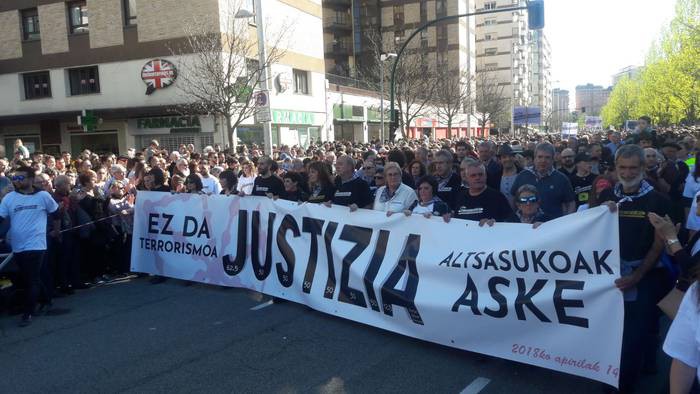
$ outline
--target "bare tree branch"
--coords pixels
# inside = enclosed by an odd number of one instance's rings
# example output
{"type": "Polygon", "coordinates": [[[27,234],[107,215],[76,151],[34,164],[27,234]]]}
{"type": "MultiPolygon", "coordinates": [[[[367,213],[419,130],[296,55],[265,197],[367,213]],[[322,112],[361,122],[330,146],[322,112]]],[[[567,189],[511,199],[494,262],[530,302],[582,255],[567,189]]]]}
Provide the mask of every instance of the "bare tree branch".
{"type": "Polygon", "coordinates": [[[448,138],[452,138],[452,124],[459,115],[472,113],[471,109],[474,98],[474,88],[475,78],[466,71],[451,70],[446,67],[438,69],[436,82],[437,86],[436,94],[437,110],[437,117],[440,122],[447,125],[448,129],[448,138]]]}
{"type": "Polygon", "coordinates": [[[501,116],[507,110],[508,104],[508,98],[503,96],[504,86],[498,84],[498,80],[494,74],[494,71],[484,70],[477,73],[476,81],[475,104],[479,124],[483,130],[501,116]]]}

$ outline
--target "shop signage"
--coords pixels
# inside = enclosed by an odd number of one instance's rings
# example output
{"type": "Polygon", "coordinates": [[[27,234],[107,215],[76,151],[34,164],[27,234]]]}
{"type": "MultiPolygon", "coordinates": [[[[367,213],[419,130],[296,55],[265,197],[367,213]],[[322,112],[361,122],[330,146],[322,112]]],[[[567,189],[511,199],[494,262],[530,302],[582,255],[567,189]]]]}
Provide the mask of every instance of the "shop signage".
{"type": "Polygon", "coordinates": [[[141,73],[141,77],[143,81],[147,86],[146,95],[152,94],[155,90],[169,87],[174,83],[177,77],[177,70],[174,64],[167,60],[161,59],[154,59],[147,62],[143,67],[141,73]]]}
{"type": "Polygon", "coordinates": [[[130,133],[134,135],[142,135],[169,134],[175,132],[189,132],[194,133],[205,132],[214,132],[215,125],[213,117],[207,116],[173,116],[153,117],[128,119],[130,133]]]}
{"type": "Polygon", "coordinates": [[[137,119],[137,128],[142,129],[167,128],[201,128],[201,124],[198,116],[182,116],[178,117],[166,117],[144,118],[137,119]]]}
{"type": "Polygon", "coordinates": [[[277,88],[280,93],[284,93],[286,91],[291,87],[292,83],[292,79],[288,72],[282,72],[278,74],[276,78],[276,82],[277,88]]]}
{"type": "Polygon", "coordinates": [[[309,112],[298,111],[278,110],[272,110],[272,122],[279,124],[293,124],[291,125],[300,124],[311,125],[315,124],[315,113],[309,112]]]}

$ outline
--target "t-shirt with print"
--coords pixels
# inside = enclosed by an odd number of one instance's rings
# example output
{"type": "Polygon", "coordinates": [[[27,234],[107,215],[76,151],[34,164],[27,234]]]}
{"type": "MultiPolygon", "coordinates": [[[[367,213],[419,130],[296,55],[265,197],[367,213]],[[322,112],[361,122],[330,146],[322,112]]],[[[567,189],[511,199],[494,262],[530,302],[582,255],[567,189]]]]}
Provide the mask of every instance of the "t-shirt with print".
{"type": "Polygon", "coordinates": [[[367,207],[368,205],[372,203],[369,185],[362,179],[358,177],[346,182],[342,182],[339,177],[336,180],[336,190],[331,203],[339,205],[348,206],[354,204],[361,208],[367,207]]]}
{"type": "Polygon", "coordinates": [[[0,217],[10,219],[9,239],[14,253],[38,250],[46,250],[46,232],[48,215],[54,212],[58,209],[58,205],[48,192],[44,191],[38,191],[31,194],[22,194],[18,192],[11,192],[4,197],[0,203],[0,217]]]}
{"type": "Polygon", "coordinates": [[[252,195],[255,196],[265,196],[269,193],[278,196],[283,193],[284,189],[284,185],[282,181],[278,178],[273,175],[266,178],[259,176],[255,178],[252,195]]]}
{"type": "MultiPolygon", "coordinates": [[[[630,261],[642,260],[646,255],[653,245],[655,234],[654,228],[648,220],[648,213],[653,212],[663,217],[669,213],[668,207],[671,202],[657,191],[653,190],[640,197],[635,198],[631,201],[622,202],[618,207],[619,226],[620,255],[623,260],[630,261]]],[[[610,201],[617,202],[622,199],[615,195],[612,189],[607,189],[602,192],[599,199],[602,202],[610,201]]]]}
{"type": "Polygon", "coordinates": [[[456,199],[455,217],[461,219],[479,221],[482,219],[493,219],[498,222],[512,221],[514,214],[505,196],[500,192],[494,189],[487,187],[483,192],[476,196],[470,195],[468,190],[461,192],[456,199]]]}
{"type": "Polygon", "coordinates": [[[589,198],[592,188],[592,184],[596,177],[596,175],[592,173],[584,177],[580,177],[575,174],[570,177],[570,180],[576,196],[576,203],[577,207],[582,205],[588,203],[589,198]]]}

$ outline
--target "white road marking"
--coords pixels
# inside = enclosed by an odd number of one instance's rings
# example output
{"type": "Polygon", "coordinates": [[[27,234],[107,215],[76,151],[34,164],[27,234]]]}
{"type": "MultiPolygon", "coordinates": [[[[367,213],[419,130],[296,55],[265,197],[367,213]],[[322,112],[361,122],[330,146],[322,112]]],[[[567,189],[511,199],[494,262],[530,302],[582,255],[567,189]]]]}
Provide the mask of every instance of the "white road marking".
{"type": "Polygon", "coordinates": [[[477,394],[490,383],[490,379],[482,377],[478,377],[460,392],[460,394],[477,394]]]}
{"type": "Polygon", "coordinates": [[[254,307],[250,308],[250,310],[256,311],[272,305],[273,305],[273,301],[271,300],[270,300],[266,302],[258,305],[254,307]]]}

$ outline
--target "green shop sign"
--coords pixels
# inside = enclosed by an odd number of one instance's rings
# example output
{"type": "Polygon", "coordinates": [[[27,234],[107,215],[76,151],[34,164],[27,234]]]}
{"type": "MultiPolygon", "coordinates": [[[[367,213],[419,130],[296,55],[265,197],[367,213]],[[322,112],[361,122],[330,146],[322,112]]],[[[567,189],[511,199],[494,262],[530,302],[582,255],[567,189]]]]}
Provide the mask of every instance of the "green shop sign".
{"type": "Polygon", "coordinates": [[[309,112],[296,111],[278,110],[272,110],[272,122],[278,124],[292,124],[307,125],[311,125],[315,124],[315,113],[309,112]]]}
{"type": "Polygon", "coordinates": [[[141,129],[182,128],[201,128],[201,124],[198,116],[182,116],[178,117],[165,117],[143,118],[137,119],[137,128],[141,129]]]}

